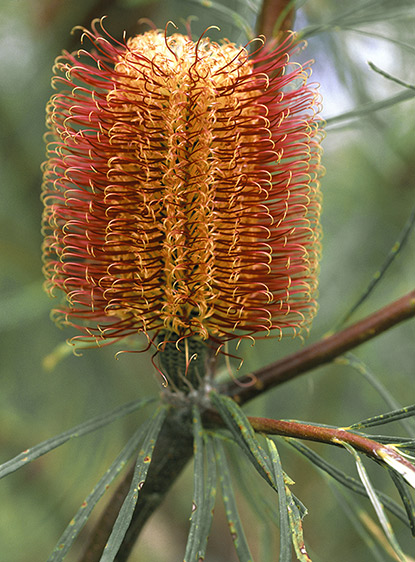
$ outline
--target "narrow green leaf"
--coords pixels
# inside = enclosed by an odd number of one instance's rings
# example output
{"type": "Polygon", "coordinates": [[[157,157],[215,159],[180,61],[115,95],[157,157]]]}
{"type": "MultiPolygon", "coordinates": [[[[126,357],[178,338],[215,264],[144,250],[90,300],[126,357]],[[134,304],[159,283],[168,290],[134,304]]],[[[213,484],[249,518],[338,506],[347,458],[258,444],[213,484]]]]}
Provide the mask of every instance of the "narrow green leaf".
{"type": "Polygon", "coordinates": [[[397,46],[403,49],[408,51],[413,54],[415,53],[415,47],[409,44],[384,34],[375,32],[372,28],[369,32],[362,29],[351,28],[345,27],[343,30],[352,32],[361,35],[372,38],[376,38],[380,39],[397,46]]]}
{"type": "Polygon", "coordinates": [[[389,472],[392,479],[395,485],[400,496],[406,512],[411,530],[413,536],[415,537],[415,505],[411,495],[408,491],[406,483],[403,477],[398,473],[394,470],[390,470],[389,472]]]}
{"type": "Polygon", "coordinates": [[[277,486],[278,493],[279,513],[280,539],[280,545],[279,562],[292,562],[291,537],[291,532],[288,512],[289,508],[286,491],[286,481],[284,472],[281,463],[277,448],[273,440],[267,437],[267,443],[274,472],[274,476],[277,486]]]}
{"type": "Polygon", "coordinates": [[[235,499],[232,487],[229,468],[221,440],[216,437],[214,444],[218,469],[226,515],[230,532],[238,558],[240,562],[253,562],[253,558],[249,548],[237,508],[235,499]]]}
{"type": "Polygon", "coordinates": [[[192,3],[197,4],[206,8],[212,8],[227,20],[231,22],[238,28],[242,30],[249,39],[255,38],[255,32],[249,24],[239,13],[228,7],[220,3],[213,0],[187,0],[192,3]]]}
{"type": "MultiPolygon", "coordinates": [[[[246,500],[250,505],[256,516],[278,527],[279,525],[279,518],[274,506],[275,498],[268,493],[265,498],[263,494],[252,494],[252,476],[251,471],[246,470],[245,464],[241,462],[240,451],[232,447],[227,450],[232,462],[231,470],[235,476],[237,487],[243,494],[246,500]]],[[[234,441],[226,438],[223,434],[218,434],[218,438],[220,437],[223,442],[230,442],[234,445],[234,441]]],[[[274,529],[270,532],[274,533],[274,529]]],[[[243,459],[249,461],[248,459],[243,459]]]]}
{"type": "MultiPolygon", "coordinates": [[[[367,493],[363,485],[357,480],[326,461],[306,445],[290,438],[283,439],[290,444],[295,449],[309,460],[313,465],[315,467],[325,472],[341,484],[350,490],[367,498],[367,493]]],[[[377,491],[377,495],[381,498],[385,507],[402,522],[408,526],[409,526],[407,518],[404,512],[399,505],[386,495],[379,491],[377,491]]]]}
{"type": "MultiPolygon", "coordinates": [[[[336,363],[348,365],[358,373],[378,392],[390,409],[397,410],[401,410],[402,406],[392,395],[389,391],[380,381],[374,373],[372,373],[365,363],[359,358],[352,353],[346,353],[345,355],[335,360],[336,363]]],[[[401,425],[411,437],[415,437],[415,419],[408,417],[399,421],[401,425]]],[[[372,439],[377,440],[383,443],[397,443],[398,441],[396,437],[381,436],[373,436],[372,439]]],[[[411,444],[409,438],[401,438],[398,442],[405,442],[409,448],[411,444]]]]}
{"type": "Polygon", "coordinates": [[[33,447],[24,451],[12,459],[0,465],[0,478],[1,478],[17,470],[32,461],[58,447],[73,438],[77,438],[101,428],[120,418],[140,409],[154,400],[154,398],[146,398],[146,399],[130,402],[103,415],[97,416],[45,441],[44,441],[33,447]]]}
{"type": "Polygon", "coordinates": [[[371,295],[375,288],[382,279],[396,258],[405,246],[409,238],[409,236],[415,227],[415,208],[413,208],[397,239],[390,250],[384,262],[378,271],[376,271],[372,279],[363,293],[359,298],[355,304],[351,307],[347,313],[336,327],[336,331],[344,325],[356,311],[367,299],[371,295]]]}
{"type": "Polygon", "coordinates": [[[376,390],[383,399],[390,409],[400,409],[403,407],[394,398],[389,391],[370,370],[362,360],[352,353],[346,353],[346,354],[337,359],[336,362],[343,365],[348,365],[358,373],[364,377],[367,382],[376,390]]]}
{"type": "Polygon", "coordinates": [[[112,482],[124,467],[129,459],[137,449],[147,427],[144,423],[135,434],[130,439],[126,445],[94,488],[84,501],[78,511],[61,536],[53,552],[47,562],[61,562],[64,558],[96,505],[108,488],[112,482]]]}
{"type": "Polygon", "coordinates": [[[298,500],[292,493],[289,486],[294,483],[286,474],[283,470],[281,464],[276,446],[272,440],[268,438],[267,442],[273,464],[275,477],[277,482],[280,512],[280,537],[281,542],[280,551],[280,562],[291,562],[291,551],[289,538],[291,539],[297,558],[301,562],[311,562],[304,541],[302,520],[305,515],[300,513],[298,506],[298,500]]]}
{"type": "Polygon", "coordinates": [[[354,449],[348,443],[340,442],[354,458],[359,476],[375,511],[379,521],[391,545],[401,562],[407,562],[406,558],[399,545],[396,539],[391,526],[385,512],[382,504],[376,492],[371,483],[365,468],[360,457],[354,449]]]}
{"type": "Polygon", "coordinates": [[[328,482],[328,485],[336,498],[337,503],[344,512],[360,537],[370,551],[371,554],[376,562],[390,562],[390,558],[386,561],[380,548],[372,536],[367,530],[363,522],[369,519],[369,515],[350,497],[350,494],[346,496],[347,491],[332,483],[328,482]]]}
{"type": "Polygon", "coordinates": [[[334,16],[322,23],[309,26],[301,31],[301,37],[305,38],[322,32],[343,29],[350,27],[357,27],[377,22],[379,21],[384,22],[388,20],[402,17],[408,18],[411,10],[414,8],[412,0],[396,0],[392,2],[389,0],[362,0],[357,5],[355,2],[345,3],[346,8],[342,10],[335,9],[334,16]]]}
{"type": "Polygon", "coordinates": [[[144,484],[146,479],[156,441],[166,415],[168,409],[164,406],[160,406],[152,417],[151,421],[141,449],[138,456],[134,473],[129,491],[121,508],[103,553],[99,562],[113,562],[116,556],[131,521],[138,498],[139,492],[144,484]]]}
{"type": "Polygon", "coordinates": [[[200,540],[200,530],[202,514],[204,508],[205,490],[205,474],[203,452],[203,429],[199,412],[195,406],[193,412],[194,451],[194,492],[192,508],[191,523],[184,558],[184,562],[195,562],[199,548],[200,540]]]}
{"type": "Polygon", "coordinates": [[[301,562],[311,562],[311,558],[309,556],[304,542],[302,520],[303,516],[297,506],[297,499],[293,495],[288,487],[286,487],[287,502],[289,506],[288,515],[289,513],[290,526],[292,535],[292,539],[297,558],[301,562]]]}
{"type": "MultiPolygon", "coordinates": [[[[236,442],[245,452],[255,468],[264,479],[277,491],[277,486],[275,482],[270,459],[261,446],[255,433],[249,421],[240,407],[229,397],[212,392],[210,396],[213,404],[215,405],[236,442]]],[[[293,495],[294,499],[302,517],[306,514],[307,510],[300,500],[293,495]]]]}
{"type": "Polygon", "coordinates": [[[224,443],[232,443],[231,447],[227,448],[227,457],[230,457],[230,468],[234,485],[242,493],[245,500],[252,510],[252,512],[262,523],[260,531],[261,536],[257,538],[260,549],[258,555],[260,560],[266,562],[275,562],[275,551],[276,529],[279,529],[279,516],[278,512],[275,508],[275,498],[273,494],[266,493],[253,493],[253,483],[251,467],[245,463],[251,464],[248,458],[241,458],[240,449],[234,446],[235,442],[223,433],[215,433],[216,437],[224,443]]]}
{"type": "Polygon", "coordinates": [[[384,444],[393,445],[401,450],[410,450],[414,449],[415,445],[415,439],[411,438],[378,434],[374,434],[364,433],[356,430],[352,430],[354,434],[364,436],[374,441],[384,444]]]}
{"type": "Polygon", "coordinates": [[[194,405],[193,412],[194,446],[194,494],[192,510],[191,522],[184,559],[184,562],[198,562],[204,560],[206,548],[212,520],[216,494],[216,465],[213,448],[210,437],[206,435],[203,429],[200,413],[198,408],[194,405]]]}
{"type": "Polygon", "coordinates": [[[368,64],[371,69],[385,78],[404,87],[414,90],[415,90],[415,86],[411,84],[409,84],[391,75],[385,71],[376,66],[374,63],[369,61],[368,64]]]}
{"type": "Polygon", "coordinates": [[[206,498],[206,504],[205,515],[202,522],[203,526],[202,531],[203,540],[201,544],[199,552],[200,560],[204,560],[206,549],[212,521],[216,499],[217,485],[217,471],[216,462],[213,439],[211,436],[205,433],[204,435],[205,447],[206,471],[206,490],[205,494],[206,498]]]}
{"type": "Polygon", "coordinates": [[[240,407],[229,397],[212,392],[211,397],[212,402],[219,412],[222,418],[238,445],[244,450],[256,469],[267,482],[276,490],[276,486],[271,469],[270,460],[260,445],[249,421],[240,407]]]}
{"type": "Polygon", "coordinates": [[[349,426],[350,429],[358,429],[381,425],[393,422],[413,416],[415,416],[415,405],[411,405],[406,407],[395,410],[376,416],[357,422],[349,426]]]}
{"type": "Polygon", "coordinates": [[[393,96],[386,98],[378,102],[375,102],[364,104],[353,110],[337,115],[326,120],[326,130],[331,126],[343,121],[351,121],[365,117],[366,117],[371,113],[385,109],[402,102],[406,101],[415,97],[415,91],[407,89],[393,96]]]}

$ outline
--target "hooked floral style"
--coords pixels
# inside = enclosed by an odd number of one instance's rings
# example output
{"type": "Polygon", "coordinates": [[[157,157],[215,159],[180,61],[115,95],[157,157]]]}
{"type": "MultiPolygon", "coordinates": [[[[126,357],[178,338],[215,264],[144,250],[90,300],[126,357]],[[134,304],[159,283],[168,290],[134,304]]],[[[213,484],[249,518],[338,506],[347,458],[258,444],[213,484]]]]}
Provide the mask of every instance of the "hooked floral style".
{"type": "Polygon", "coordinates": [[[174,334],[176,340],[190,337],[222,343],[234,338],[289,334],[296,335],[314,316],[320,241],[320,162],[319,97],[314,86],[307,85],[309,68],[289,60],[299,45],[293,32],[280,43],[253,42],[244,49],[224,40],[220,45],[203,36],[196,43],[188,36],[151,30],[121,43],[116,41],[95,22],[90,30],[84,30],[83,38],[91,41],[93,48],[72,54],[66,52],[56,60],[54,86],[58,91],[47,104],[48,158],[44,166],[44,268],[49,292],[56,288],[66,293],[66,302],[55,310],[60,319],[80,329],[86,339],[108,342],[142,331],[151,339],[162,334],[174,334]]]}

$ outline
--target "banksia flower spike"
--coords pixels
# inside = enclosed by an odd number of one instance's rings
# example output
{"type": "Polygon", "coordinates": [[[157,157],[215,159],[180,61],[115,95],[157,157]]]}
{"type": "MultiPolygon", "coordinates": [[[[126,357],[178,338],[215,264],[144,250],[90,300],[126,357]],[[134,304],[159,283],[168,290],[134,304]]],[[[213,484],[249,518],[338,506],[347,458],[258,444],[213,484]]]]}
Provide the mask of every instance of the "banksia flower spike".
{"type": "Polygon", "coordinates": [[[308,69],[290,62],[290,54],[298,47],[293,33],[277,46],[252,42],[250,50],[225,42],[220,45],[203,36],[196,44],[187,36],[150,31],[118,44],[96,23],[82,37],[93,42],[91,52],[65,53],[56,60],[54,86],[58,91],[47,105],[48,159],[44,166],[44,267],[48,290],[62,289],[68,302],[56,311],[65,322],[78,327],[86,338],[107,342],[143,331],[152,341],[177,340],[210,341],[214,347],[235,338],[298,333],[314,317],[320,242],[319,210],[320,136],[318,125],[319,98],[314,88],[307,85],[308,69]]]}

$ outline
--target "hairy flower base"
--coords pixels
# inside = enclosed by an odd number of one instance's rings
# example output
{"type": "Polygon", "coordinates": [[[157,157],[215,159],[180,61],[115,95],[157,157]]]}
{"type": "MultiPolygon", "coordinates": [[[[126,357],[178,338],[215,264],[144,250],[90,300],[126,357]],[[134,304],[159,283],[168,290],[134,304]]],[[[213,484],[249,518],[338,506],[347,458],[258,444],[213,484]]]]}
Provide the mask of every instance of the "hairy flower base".
{"type": "Polygon", "coordinates": [[[180,340],[175,334],[171,334],[161,331],[157,337],[159,354],[158,355],[160,368],[156,367],[164,380],[164,386],[168,386],[169,383],[174,385],[178,389],[187,392],[192,389],[198,388],[203,381],[206,384],[211,378],[212,373],[211,364],[214,354],[214,349],[208,346],[206,342],[195,336],[191,336],[180,340]]]}
{"type": "Polygon", "coordinates": [[[44,167],[44,259],[48,290],[61,289],[67,295],[67,305],[57,309],[58,316],[81,329],[86,337],[110,340],[136,333],[173,333],[179,338],[195,337],[219,342],[250,335],[296,333],[314,317],[320,235],[319,218],[320,135],[317,125],[318,96],[313,88],[306,85],[308,70],[288,60],[296,44],[293,33],[279,47],[262,46],[253,54],[226,41],[220,45],[202,37],[196,44],[189,37],[178,34],[167,37],[155,29],[119,44],[95,25],[83,35],[93,43],[92,52],[65,53],[56,61],[54,85],[59,91],[48,104],[48,159],[44,167]]]}

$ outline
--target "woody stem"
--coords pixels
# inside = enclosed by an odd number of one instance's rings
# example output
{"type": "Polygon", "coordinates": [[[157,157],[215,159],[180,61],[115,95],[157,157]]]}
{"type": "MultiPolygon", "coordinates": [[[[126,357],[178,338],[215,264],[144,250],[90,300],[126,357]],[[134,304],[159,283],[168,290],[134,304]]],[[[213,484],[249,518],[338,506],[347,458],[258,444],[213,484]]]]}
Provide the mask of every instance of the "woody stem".
{"type": "Polygon", "coordinates": [[[328,337],[323,338],[315,343],[299,351],[241,378],[237,381],[232,381],[222,386],[219,391],[231,397],[241,405],[272,388],[320,366],[330,362],[352,349],[370,340],[398,324],[415,316],[415,290],[414,290],[362,320],[328,337]],[[254,379],[255,383],[248,386],[241,386],[248,383],[254,379]]]}

